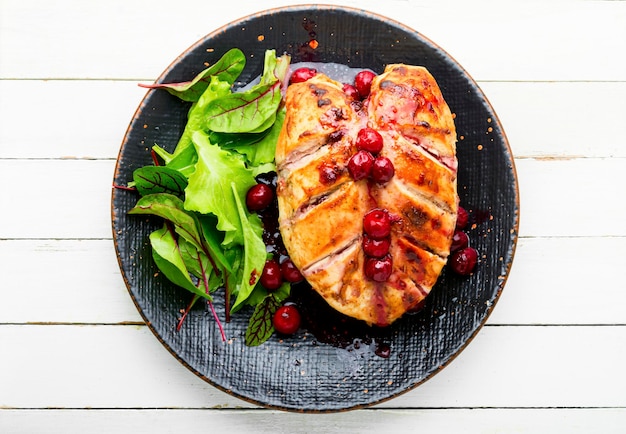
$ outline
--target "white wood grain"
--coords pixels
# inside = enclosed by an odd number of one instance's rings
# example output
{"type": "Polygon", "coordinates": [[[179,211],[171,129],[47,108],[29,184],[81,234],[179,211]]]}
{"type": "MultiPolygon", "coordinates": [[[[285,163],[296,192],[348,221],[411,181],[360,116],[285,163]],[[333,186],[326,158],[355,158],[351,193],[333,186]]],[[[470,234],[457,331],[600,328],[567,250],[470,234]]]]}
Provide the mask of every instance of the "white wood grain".
{"type": "Polygon", "coordinates": [[[548,237],[546,238],[520,238],[510,275],[500,299],[488,321],[489,324],[617,324],[626,325],[626,293],[623,281],[623,267],[626,262],[626,237],[548,237]]]}
{"type": "Polygon", "coordinates": [[[520,232],[521,236],[626,236],[626,227],[621,223],[625,205],[620,199],[624,184],[620,177],[626,168],[626,158],[603,159],[585,158],[565,160],[549,159],[525,159],[516,161],[520,190],[521,203],[520,232]]]}
{"type": "Polygon", "coordinates": [[[0,323],[108,323],[143,322],[128,293],[121,275],[112,241],[107,240],[6,240],[0,241],[0,258],[11,258],[13,265],[0,274],[0,323]],[[20,308],[28,305],[27,309],[20,308]]]}
{"type": "Polygon", "coordinates": [[[111,238],[111,193],[115,162],[111,160],[0,160],[0,183],[2,187],[4,203],[9,204],[13,212],[0,214],[0,238],[111,238]]]}
{"type": "MultiPolygon", "coordinates": [[[[0,117],[3,126],[0,130],[0,158],[116,158],[125,132],[140,101],[146,92],[137,85],[140,81],[24,80],[0,80],[0,117]],[[38,109],[32,114],[32,106],[36,103],[38,109]]],[[[626,82],[483,82],[479,83],[500,119],[509,140],[513,154],[517,157],[626,157],[626,137],[615,133],[611,125],[619,125],[626,116],[626,82]]]]}
{"type": "MultiPolygon", "coordinates": [[[[422,33],[445,49],[478,80],[623,80],[626,74],[626,66],[618,53],[626,52],[626,4],[620,1],[604,2],[569,1],[495,2],[484,0],[477,2],[452,1],[436,2],[421,0],[380,2],[375,0],[328,0],[329,4],[351,6],[382,14],[422,33]]],[[[116,0],[105,2],[85,2],[78,0],[64,0],[52,3],[42,0],[4,0],[2,4],[0,44],[0,78],[154,78],[183,51],[202,37],[229,22],[249,14],[274,7],[292,5],[288,0],[263,1],[243,0],[234,8],[228,3],[181,1],[176,3],[176,12],[185,19],[172,19],[171,3],[163,1],[136,1],[116,0]]]]}
{"type": "Polygon", "coordinates": [[[419,388],[373,409],[327,415],[302,415],[260,409],[225,394],[194,376],[163,348],[141,321],[119,274],[111,239],[110,200],[114,161],[128,123],[145,92],[135,83],[154,80],[182,51],[222,25],[256,11],[293,4],[287,0],[241,0],[236,4],[182,0],[174,5],[163,0],[84,2],[80,0],[0,0],[0,283],[0,433],[207,432],[362,432],[367,431],[497,433],[622,433],[626,424],[626,309],[626,294],[621,273],[626,256],[622,173],[626,170],[626,140],[619,127],[626,117],[626,25],[626,1],[530,1],[330,0],[324,3],[363,8],[406,24],[440,45],[475,78],[496,110],[511,144],[520,181],[521,234],[513,268],[501,299],[487,324],[461,355],[439,374],[419,388]]]}
{"type": "MultiPolygon", "coordinates": [[[[11,408],[193,408],[252,407],[246,403],[216,389],[195,376],[166,351],[145,326],[1,325],[0,332],[1,345],[12,350],[3,353],[0,375],[0,407],[11,408]]],[[[620,375],[626,362],[626,327],[573,326],[565,327],[520,326],[516,327],[485,327],[462,353],[447,367],[420,387],[380,406],[384,408],[457,408],[494,407],[500,408],[575,407],[626,407],[626,376],[620,375]]]]}
{"type": "Polygon", "coordinates": [[[626,100],[626,81],[620,82],[478,82],[494,109],[508,138],[513,155],[517,157],[554,157],[558,158],[587,157],[626,157],[626,139],[623,135],[617,134],[611,125],[620,125],[626,117],[626,105],[620,102],[626,100]]]}
{"type": "Polygon", "coordinates": [[[626,424],[626,409],[620,408],[604,409],[432,409],[422,409],[407,411],[392,409],[365,410],[340,414],[307,415],[269,411],[243,410],[139,410],[0,410],[0,426],[7,434],[82,434],[86,432],[93,434],[151,434],[157,432],[163,434],[186,434],[219,432],[240,433],[278,434],[282,433],[299,434],[335,432],[340,429],[342,433],[383,432],[406,433],[457,433],[461,426],[463,434],[528,434],[551,433],[586,434],[597,432],[605,434],[623,434],[623,428],[626,424]]]}
{"type": "MultiPolygon", "coordinates": [[[[539,324],[574,325],[579,324],[626,325],[626,292],[622,283],[623,265],[626,261],[626,238],[622,237],[520,238],[511,274],[500,299],[488,321],[490,325],[520,325],[539,324]],[[582,265],[582,252],[603,252],[597,255],[586,255],[582,265]]],[[[0,323],[49,323],[114,324],[142,321],[126,289],[117,264],[112,240],[0,240],[0,258],[11,258],[11,264],[0,275],[0,323]]]]}
{"type": "Polygon", "coordinates": [[[0,80],[0,117],[2,124],[0,131],[0,158],[81,158],[85,159],[108,158],[116,158],[126,131],[137,107],[146,93],[135,81],[29,80],[0,80]]]}

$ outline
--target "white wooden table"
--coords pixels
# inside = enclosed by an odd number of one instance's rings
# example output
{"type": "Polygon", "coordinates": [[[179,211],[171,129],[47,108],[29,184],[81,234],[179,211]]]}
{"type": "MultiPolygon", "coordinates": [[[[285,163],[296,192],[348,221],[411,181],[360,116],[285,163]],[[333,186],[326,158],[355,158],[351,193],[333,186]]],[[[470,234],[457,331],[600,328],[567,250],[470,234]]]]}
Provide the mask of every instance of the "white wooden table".
{"type": "Polygon", "coordinates": [[[208,1],[118,0],[91,2],[77,0],[0,0],[0,433],[59,433],[326,432],[581,433],[626,433],[626,197],[626,1],[496,1],[346,0],[340,3],[385,15],[422,32],[452,55],[478,82],[500,117],[514,153],[521,193],[521,226],[516,258],[503,295],[488,323],[464,352],[439,374],[415,390],[371,409],[323,415],[304,415],[257,408],[217,390],[191,373],[167,352],[144,325],[127,292],[116,262],[110,224],[111,181],[117,153],[127,126],[145,92],[136,83],[152,81],[182,51],[209,32],[243,15],[292,2],[245,0],[233,3],[208,1]]]}

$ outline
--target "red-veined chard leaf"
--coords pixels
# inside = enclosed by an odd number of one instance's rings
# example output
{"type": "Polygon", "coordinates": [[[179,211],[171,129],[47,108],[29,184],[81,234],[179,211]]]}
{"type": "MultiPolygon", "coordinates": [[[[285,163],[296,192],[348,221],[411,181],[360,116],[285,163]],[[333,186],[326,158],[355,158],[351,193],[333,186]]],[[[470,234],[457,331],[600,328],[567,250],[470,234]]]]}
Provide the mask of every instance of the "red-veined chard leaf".
{"type": "Polygon", "coordinates": [[[232,85],[239,76],[245,66],[246,60],[245,56],[241,50],[235,48],[230,50],[223,55],[216,63],[197,74],[191,81],[176,83],[156,83],[150,85],[140,84],[141,87],[153,89],[165,89],[170,93],[185,101],[193,102],[198,101],[205,90],[209,85],[211,77],[216,77],[223,81],[232,85]]]}
{"type": "Polygon", "coordinates": [[[245,155],[249,163],[253,166],[259,166],[265,164],[271,163],[274,167],[266,171],[276,170],[275,169],[274,160],[277,140],[283,124],[285,116],[285,109],[279,109],[276,115],[275,121],[272,127],[257,141],[253,143],[245,143],[233,144],[233,149],[240,153],[245,155]]]}
{"type": "Polygon", "coordinates": [[[282,97],[281,88],[288,66],[290,58],[285,55],[277,59],[274,50],[267,50],[265,54],[264,72],[259,83],[247,90],[229,94],[213,100],[208,105],[206,110],[208,130],[227,133],[243,133],[260,132],[270,127],[275,122],[271,119],[275,116],[282,97]]]}
{"type": "Polygon", "coordinates": [[[245,344],[249,346],[257,346],[268,340],[274,332],[274,328],[272,318],[274,314],[281,305],[271,293],[261,301],[256,307],[249,321],[245,336],[245,344]]]}
{"type": "Polygon", "coordinates": [[[211,261],[203,251],[197,249],[190,243],[183,238],[179,238],[179,246],[181,255],[188,270],[192,274],[198,279],[198,286],[206,292],[212,292],[222,287],[224,279],[223,273],[215,269],[211,261]]]}
{"type": "Polygon", "coordinates": [[[186,266],[177,241],[173,234],[166,224],[163,228],[152,232],[149,237],[151,242],[153,258],[158,268],[165,276],[169,280],[173,283],[195,294],[210,300],[211,296],[203,290],[200,290],[191,279],[189,271],[186,266]]]}
{"type": "Polygon", "coordinates": [[[181,199],[173,195],[165,193],[158,193],[145,196],[139,199],[136,205],[129,212],[129,214],[145,214],[159,216],[171,222],[174,226],[175,232],[193,244],[198,249],[202,249],[203,245],[198,228],[197,218],[192,214],[185,210],[181,199]]]}
{"type": "Polygon", "coordinates": [[[213,254],[218,263],[229,273],[233,271],[235,267],[232,260],[229,260],[221,246],[225,235],[216,229],[216,218],[213,214],[200,215],[198,217],[203,237],[209,251],[213,252],[213,254]]]}
{"type": "Polygon", "coordinates": [[[224,256],[222,249],[214,243],[209,243],[203,236],[201,226],[197,217],[194,213],[186,211],[182,200],[176,196],[165,193],[160,193],[145,196],[139,199],[135,207],[130,210],[128,214],[145,214],[158,216],[172,223],[175,232],[181,237],[193,245],[195,249],[204,253],[211,262],[212,266],[221,272],[221,267],[230,268],[224,256]]]}
{"type": "Polygon", "coordinates": [[[186,178],[179,171],[163,166],[145,166],[134,170],[133,175],[134,184],[141,196],[157,193],[168,193],[178,196],[182,196],[188,183],[186,178]]]}
{"type": "Polygon", "coordinates": [[[164,161],[167,167],[177,170],[188,177],[193,173],[194,167],[197,160],[197,155],[192,142],[192,136],[195,131],[204,131],[206,127],[206,108],[209,103],[219,97],[230,94],[230,84],[215,77],[211,77],[209,86],[207,87],[198,101],[192,105],[188,113],[188,120],[182,133],[172,154],[169,153],[160,147],[155,145],[153,149],[164,161]]]}

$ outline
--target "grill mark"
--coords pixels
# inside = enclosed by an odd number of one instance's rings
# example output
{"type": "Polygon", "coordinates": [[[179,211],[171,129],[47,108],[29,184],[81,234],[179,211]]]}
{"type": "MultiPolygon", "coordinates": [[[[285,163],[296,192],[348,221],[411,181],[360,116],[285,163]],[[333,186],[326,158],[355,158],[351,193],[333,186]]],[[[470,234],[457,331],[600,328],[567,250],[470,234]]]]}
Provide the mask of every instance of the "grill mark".
{"type": "Polygon", "coordinates": [[[434,194],[425,194],[424,192],[416,190],[406,183],[400,179],[396,179],[395,183],[397,187],[400,192],[409,196],[415,197],[422,201],[432,205],[440,211],[447,213],[453,213],[453,211],[449,205],[445,202],[440,199],[434,194]]]}
{"type": "Polygon", "coordinates": [[[351,253],[350,249],[360,247],[361,237],[360,235],[351,239],[343,245],[331,252],[327,255],[304,267],[301,271],[305,276],[315,273],[318,269],[325,268],[324,265],[329,262],[342,255],[347,253],[349,254],[351,253]]]}
{"type": "Polygon", "coordinates": [[[351,181],[348,178],[345,182],[334,185],[332,189],[330,189],[322,194],[312,197],[306,202],[299,206],[294,213],[291,219],[292,223],[297,220],[301,219],[313,210],[318,206],[336,195],[340,194],[344,187],[351,181]]]}
{"type": "MultiPolygon", "coordinates": [[[[457,163],[455,157],[444,157],[420,142],[419,138],[409,133],[403,129],[398,129],[399,133],[410,143],[419,149],[433,160],[447,169],[455,173],[457,172],[457,163]]],[[[433,128],[429,125],[427,129],[429,129],[429,135],[438,135],[445,136],[451,134],[450,129],[433,128]]],[[[425,127],[418,122],[418,125],[425,127]]]]}
{"type": "Polygon", "coordinates": [[[400,238],[414,247],[418,248],[427,252],[432,255],[436,256],[444,260],[448,258],[436,251],[422,241],[416,239],[410,235],[406,235],[400,238]]]}

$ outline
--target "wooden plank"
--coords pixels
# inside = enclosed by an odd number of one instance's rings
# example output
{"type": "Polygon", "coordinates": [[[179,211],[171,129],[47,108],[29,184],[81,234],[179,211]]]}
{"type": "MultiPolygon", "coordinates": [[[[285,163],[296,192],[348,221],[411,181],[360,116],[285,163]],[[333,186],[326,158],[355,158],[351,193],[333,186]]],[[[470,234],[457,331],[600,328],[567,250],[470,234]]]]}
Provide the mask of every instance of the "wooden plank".
{"type": "Polygon", "coordinates": [[[0,160],[0,184],[4,186],[3,195],[4,202],[10,204],[15,213],[0,213],[0,238],[112,238],[111,225],[111,191],[115,162],[111,160],[0,160]]]}
{"type": "Polygon", "coordinates": [[[623,281],[623,266],[626,262],[626,237],[589,238],[566,237],[562,238],[520,238],[510,275],[500,299],[488,321],[489,324],[618,324],[626,325],[626,293],[623,281]]]}
{"type": "MultiPolygon", "coordinates": [[[[0,158],[116,158],[126,129],[145,91],[137,86],[138,81],[26,80],[0,80],[0,118],[4,121],[0,132],[0,158]],[[33,129],[33,118],[29,115],[33,101],[37,101],[37,113],[47,113],[37,119],[37,127],[33,129]],[[80,102],[85,100],[98,101],[87,108],[80,102]],[[76,104],[62,104],[63,101],[76,101],[76,104]]],[[[608,125],[619,125],[626,116],[626,82],[481,82],[479,84],[492,104],[501,121],[508,138],[514,155],[519,158],[532,157],[626,157],[626,148],[620,136],[608,125]],[[590,107],[602,107],[602,110],[591,110],[590,107]]]]}
{"type": "MultiPolygon", "coordinates": [[[[20,211],[18,220],[10,213],[0,213],[0,238],[111,238],[110,217],[110,195],[115,161],[105,160],[0,160],[0,185],[16,187],[5,189],[4,200],[20,211]]],[[[581,158],[568,160],[540,159],[517,159],[516,164],[519,177],[521,202],[521,221],[520,234],[525,237],[536,236],[626,236],[626,228],[621,217],[626,213],[624,201],[617,200],[622,194],[623,181],[621,176],[626,170],[626,158],[581,158]]]]}
{"type": "MultiPolygon", "coordinates": [[[[382,14],[422,33],[445,49],[478,80],[623,80],[626,75],[626,66],[619,56],[608,56],[604,53],[624,53],[626,41],[626,5],[622,2],[582,2],[573,0],[556,2],[515,2],[465,1],[430,2],[422,0],[383,2],[372,0],[329,0],[329,4],[350,6],[382,14]],[[553,30],[556,22],[559,27],[558,33],[553,30]],[[447,25],[441,25],[443,16],[447,25]]],[[[100,4],[69,0],[51,3],[43,0],[12,0],[3,2],[0,26],[1,78],[154,78],[184,50],[205,35],[242,16],[274,7],[292,5],[288,0],[265,1],[261,4],[252,0],[241,0],[235,9],[226,3],[187,4],[193,13],[186,13],[184,23],[172,19],[171,14],[161,12],[170,8],[171,4],[164,1],[135,1],[115,0],[100,4]],[[23,25],[23,16],[28,16],[28,25],[23,25]]]]}
{"type": "Polygon", "coordinates": [[[126,131],[137,107],[146,92],[133,81],[93,81],[71,80],[51,81],[29,80],[0,80],[0,117],[2,124],[0,131],[0,158],[116,158],[126,131]]]}
{"type": "Polygon", "coordinates": [[[404,411],[391,409],[361,410],[346,413],[319,415],[306,415],[273,411],[243,410],[193,410],[179,409],[166,411],[150,410],[0,410],[0,426],[8,433],[39,433],[44,425],[46,434],[104,434],[117,433],[150,434],[155,433],[188,434],[214,432],[219,427],[219,432],[271,434],[279,432],[299,433],[324,432],[336,432],[338,427],[345,433],[372,432],[386,432],[409,433],[417,429],[421,432],[433,432],[475,434],[496,432],[500,434],[529,434],[566,432],[570,434],[588,434],[596,431],[605,434],[621,434],[626,423],[626,409],[620,408],[603,409],[423,409],[404,411]]]}
{"type": "Polygon", "coordinates": [[[626,159],[601,159],[585,158],[566,160],[549,159],[528,159],[516,160],[516,165],[520,189],[520,236],[626,236],[626,228],[623,224],[621,217],[626,211],[624,202],[618,199],[622,196],[623,182],[620,175],[626,170],[626,159]]]}
{"type": "Polygon", "coordinates": [[[560,158],[577,157],[626,157],[626,149],[623,138],[615,133],[611,125],[620,125],[626,117],[626,106],[620,102],[626,100],[626,82],[479,82],[480,85],[501,121],[513,153],[517,157],[556,157],[560,158]],[[603,107],[599,111],[593,107],[603,107]]]}
{"type": "Polygon", "coordinates": [[[0,275],[0,319],[1,323],[90,323],[94,324],[109,323],[143,322],[126,289],[116,258],[112,240],[8,240],[0,241],[0,258],[10,258],[11,266],[6,268],[0,275]]]}
{"type": "MultiPolygon", "coordinates": [[[[253,407],[248,404],[219,391],[195,376],[166,351],[145,326],[102,326],[0,325],[0,340],[4,348],[12,350],[3,353],[0,372],[0,407],[20,409],[59,408],[114,408],[123,409],[182,408],[218,408],[253,407]]],[[[521,327],[485,327],[474,340],[451,364],[430,380],[416,389],[377,407],[380,408],[569,408],[588,407],[601,408],[626,408],[626,376],[622,375],[626,357],[626,326],[521,327]]]]}
{"type": "MultiPolygon", "coordinates": [[[[511,273],[500,300],[488,321],[490,325],[555,324],[562,325],[626,324],[626,293],[622,283],[622,268],[626,260],[626,237],[573,238],[524,238],[520,239],[511,273]],[[584,254],[583,252],[602,252],[602,254],[584,254]]],[[[116,260],[112,240],[0,240],[0,257],[11,259],[10,265],[0,275],[0,309],[0,323],[55,323],[113,324],[142,321],[123,282],[116,260]]]]}

